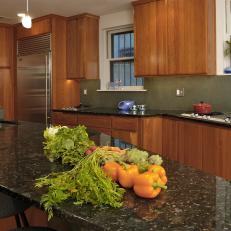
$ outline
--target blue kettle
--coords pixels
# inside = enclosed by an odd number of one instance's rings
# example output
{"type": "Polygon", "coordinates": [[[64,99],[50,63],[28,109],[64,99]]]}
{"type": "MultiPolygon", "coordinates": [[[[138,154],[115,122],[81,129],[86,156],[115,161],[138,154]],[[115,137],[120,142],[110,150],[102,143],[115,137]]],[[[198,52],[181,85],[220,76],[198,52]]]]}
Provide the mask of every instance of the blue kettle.
{"type": "Polygon", "coordinates": [[[118,103],[118,109],[121,110],[126,111],[130,110],[130,109],[135,103],[135,101],[129,100],[125,100],[118,103]]]}

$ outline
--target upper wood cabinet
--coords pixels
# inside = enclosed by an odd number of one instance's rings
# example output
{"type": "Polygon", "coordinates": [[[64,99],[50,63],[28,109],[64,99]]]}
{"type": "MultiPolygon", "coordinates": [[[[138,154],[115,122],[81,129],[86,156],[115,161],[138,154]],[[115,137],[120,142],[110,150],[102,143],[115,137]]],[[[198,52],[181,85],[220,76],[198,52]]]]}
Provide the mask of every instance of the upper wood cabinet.
{"type": "Polygon", "coordinates": [[[67,79],[99,79],[99,17],[94,15],[86,14],[82,14],[74,17],[70,17],[67,22],[67,79]]]}
{"type": "Polygon", "coordinates": [[[4,24],[0,24],[0,68],[9,68],[12,66],[13,50],[13,28],[9,26],[4,24]]]}
{"type": "Polygon", "coordinates": [[[156,1],[145,1],[143,4],[143,1],[135,2],[134,5],[134,21],[135,43],[135,51],[134,58],[135,72],[135,76],[147,76],[163,74],[167,74],[167,33],[166,4],[164,0],[160,0],[156,1]]]}
{"type": "Polygon", "coordinates": [[[141,0],[133,3],[134,7],[134,19],[135,41],[135,76],[142,76],[171,75],[204,74],[216,74],[216,56],[215,7],[215,0],[141,0]]]}
{"type": "Polygon", "coordinates": [[[55,17],[55,15],[50,15],[42,17],[33,20],[31,29],[25,29],[21,24],[17,24],[16,29],[17,33],[16,34],[16,38],[19,39],[27,37],[40,35],[43,34],[50,33],[52,30],[52,17],[55,17]]]}

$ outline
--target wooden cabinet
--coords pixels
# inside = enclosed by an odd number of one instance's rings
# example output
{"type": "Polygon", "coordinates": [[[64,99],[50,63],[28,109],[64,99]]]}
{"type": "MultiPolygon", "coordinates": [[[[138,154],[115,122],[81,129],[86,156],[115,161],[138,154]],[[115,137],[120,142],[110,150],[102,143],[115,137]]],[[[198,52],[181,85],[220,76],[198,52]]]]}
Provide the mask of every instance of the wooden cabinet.
{"type": "Polygon", "coordinates": [[[19,23],[16,27],[17,34],[16,32],[16,38],[19,39],[27,37],[40,35],[43,34],[50,33],[52,30],[52,21],[51,23],[52,17],[57,17],[54,15],[49,15],[47,16],[41,17],[33,20],[31,29],[26,29],[20,24],[19,23]]]}
{"type": "Polygon", "coordinates": [[[12,67],[13,51],[13,28],[9,26],[2,24],[0,24],[0,68],[10,68],[12,67]]]}
{"type": "Polygon", "coordinates": [[[231,160],[231,129],[219,126],[179,119],[173,118],[163,117],[163,154],[170,159],[177,160],[182,163],[196,168],[215,175],[223,177],[227,179],[231,179],[231,170],[230,166],[231,160]]]}
{"type": "Polygon", "coordinates": [[[133,118],[125,117],[113,116],[112,119],[112,135],[114,138],[118,138],[123,140],[124,141],[132,144],[138,146],[140,145],[140,132],[139,127],[140,129],[139,122],[140,124],[139,118],[133,118]]]}
{"type": "Polygon", "coordinates": [[[177,75],[192,74],[216,74],[216,59],[215,24],[215,0],[209,0],[141,0],[133,3],[134,7],[135,51],[135,76],[177,75]]]}
{"type": "Polygon", "coordinates": [[[179,129],[178,128],[178,120],[174,118],[167,118],[163,117],[163,121],[162,140],[162,151],[163,155],[170,159],[174,160],[178,160],[178,139],[179,141],[178,133],[179,129]]]}
{"type": "Polygon", "coordinates": [[[7,68],[1,69],[0,67],[0,105],[4,110],[4,118],[7,120],[13,120],[14,118],[14,83],[13,74],[11,69],[7,68]]]}
{"type": "Polygon", "coordinates": [[[67,79],[99,79],[99,17],[94,15],[86,14],[82,14],[74,17],[70,17],[67,22],[67,79]]]}
{"type": "Polygon", "coordinates": [[[15,85],[14,64],[14,42],[13,27],[5,24],[0,24],[0,105],[4,110],[4,119],[9,120],[14,120],[15,118],[14,102],[15,104],[14,96],[15,98],[14,91],[15,85]]]}
{"type": "Polygon", "coordinates": [[[215,126],[210,126],[208,125],[203,127],[203,169],[207,172],[229,179],[231,179],[231,170],[230,166],[231,162],[231,130],[230,128],[226,128],[215,126]]]}
{"type": "Polygon", "coordinates": [[[66,50],[67,27],[66,22],[66,18],[61,16],[53,15],[49,15],[33,20],[31,29],[26,29],[21,26],[21,24],[16,26],[16,38],[21,39],[26,38],[32,36],[36,36],[47,33],[51,33],[52,55],[52,108],[55,109],[72,106],[76,106],[80,104],[79,84],[77,81],[67,80],[66,57],[67,57],[66,50]]]}
{"type": "Polygon", "coordinates": [[[53,112],[52,115],[52,124],[55,125],[72,126],[76,126],[77,124],[77,114],[73,113],[59,112],[53,112]]]}
{"type": "Polygon", "coordinates": [[[134,2],[134,20],[135,42],[135,54],[134,58],[135,72],[135,76],[150,76],[154,75],[167,74],[167,65],[168,67],[167,58],[167,35],[166,0],[157,0],[159,1],[134,2]]]}
{"type": "Polygon", "coordinates": [[[105,134],[111,135],[111,120],[110,116],[92,115],[83,114],[85,115],[80,114],[82,115],[78,115],[78,124],[81,124],[86,126],[87,128],[102,132],[107,133],[105,134]]]}
{"type": "Polygon", "coordinates": [[[147,118],[142,118],[142,130],[141,128],[142,133],[141,137],[142,141],[141,144],[144,149],[155,153],[159,153],[162,154],[162,117],[149,117],[147,118]]]}
{"type": "Polygon", "coordinates": [[[198,123],[186,121],[182,120],[177,122],[179,131],[178,136],[178,158],[179,162],[183,163],[190,166],[200,169],[202,169],[202,156],[203,138],[202,133],[203,125],[198,123]]]}

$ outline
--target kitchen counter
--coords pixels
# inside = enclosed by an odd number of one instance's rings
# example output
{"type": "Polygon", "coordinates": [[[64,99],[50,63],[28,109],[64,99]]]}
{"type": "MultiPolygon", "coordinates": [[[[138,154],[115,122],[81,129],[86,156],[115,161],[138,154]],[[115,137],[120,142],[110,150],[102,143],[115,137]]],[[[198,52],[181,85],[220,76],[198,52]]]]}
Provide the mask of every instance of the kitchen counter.
{"type": "MultiPolygon", "coordinates": [[[[124,198],[124,207],[117,209],[106,207],[94,207],[90,205],[86,205],[79,207],[73,205],[70,200],[55,208],[55,215],[73,224],[83,227],[87,230],[137,230],[160,230],[187,231],[208,230],[210,231],[231,230],[231,182],[218,177],[212,176],[170,160],[164,160],[164,166],[166,169],[168,177],[168,187],[167,191],[161,193],[156,199],[150,200],[141,199],[135,196],[133,192],[128,190],[124,198]]],[[[0,191],[21,199],[32,201],[35,205],[39,206],[40,198],[44,190],[38,190],[34,188],[34,180],[39,177],[44,176],[53,171],[59,171],[63,169],[59,162],[51,163],[47,160],[43,153],[43,145],[42,147],[44,125],[33,123],[22,123],[18,125],[7,124],[2,124],[0,131],[0,191]]],[[[97,133],[93,133],[90,135],[96,137],[101,137],[101,146],[110,140],[114,140],[108,135],[97,133]]]]}
{"type": "MultiPolygon", "coordinates": [[[[110,116],[117,116],[138,117],[142,118],[146,117],[165,116],[175,117],[176,118],[188,120],[205,123],[222,126],[226,127],[231,128],[231,123],[222,122],[213,120],[209,120],[202,118],[185,116],[185,111],[169,110],[150,110],[150,109],[143,111],[122,111],[117,109],[111,108],[96,108],[92,107],[92,108],[77,109],[76,111],[63,109],[53,109],[53,113],[54,112],[73,113],[78,114],[103,115],[110,116]]],[[[188,112],[188,114],[192,113],[193,112],[188,112]]],[[[230,114],[230,112],[227,113],[230,114]]]]}

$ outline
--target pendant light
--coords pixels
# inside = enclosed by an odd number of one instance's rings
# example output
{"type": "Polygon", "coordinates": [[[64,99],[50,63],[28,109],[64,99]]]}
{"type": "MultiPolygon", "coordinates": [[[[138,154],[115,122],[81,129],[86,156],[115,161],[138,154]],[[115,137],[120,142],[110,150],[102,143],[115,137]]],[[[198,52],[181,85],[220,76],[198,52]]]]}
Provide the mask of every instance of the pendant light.
{"type": "Polygon", "coordinates": [[[26,14],[18,14],[19,17],[22,17],[22,20],[21,20],[23,27],[28,28],[28,29],[32,27],[32,20],[30,16],[29,15],[28,10],[29,12],[28,0],[26,0],[27,2],[26,14]]]}

